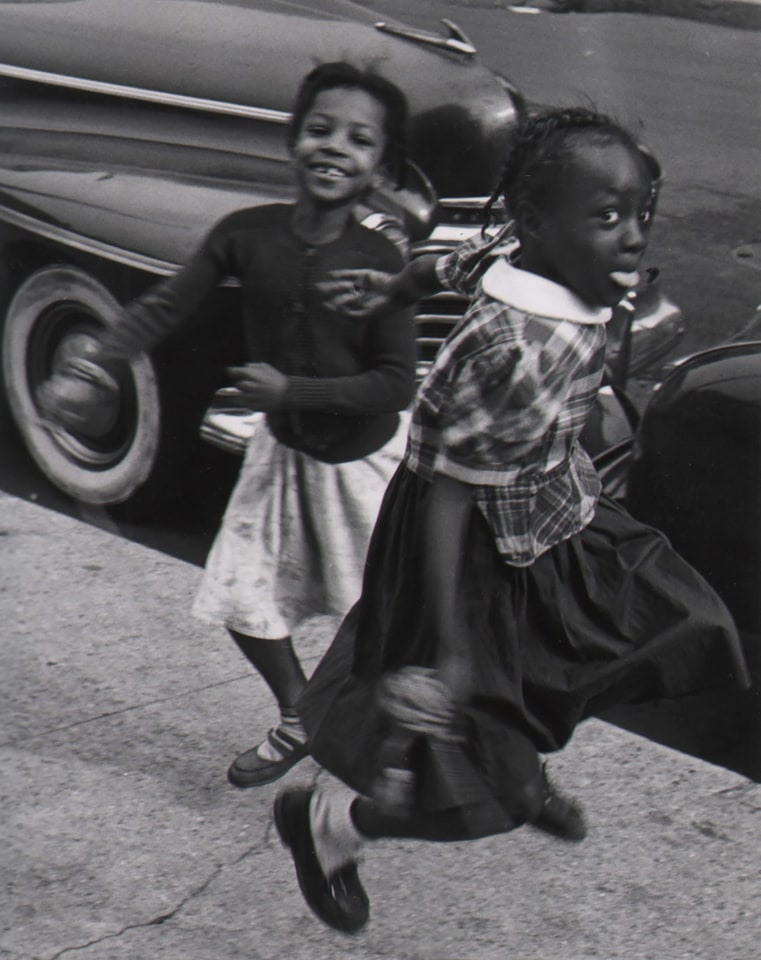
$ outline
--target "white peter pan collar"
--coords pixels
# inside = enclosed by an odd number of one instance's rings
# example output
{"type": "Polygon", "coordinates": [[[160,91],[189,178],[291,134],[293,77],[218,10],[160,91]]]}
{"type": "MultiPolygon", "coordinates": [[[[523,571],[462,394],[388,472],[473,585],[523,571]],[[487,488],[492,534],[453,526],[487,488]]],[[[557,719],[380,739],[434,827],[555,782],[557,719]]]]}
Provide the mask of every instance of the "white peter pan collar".
{"type": "Polygon", "coordinates": [[[610,307],[591,308],[567,288],[542,276],[517,268],[501,258],[487,270],[482,279],[482,290],[489,296],[527,313],[535,314],[552,319],[565,320],[588,325],[605,324],[611,319],[612,311],[610,307]]]}

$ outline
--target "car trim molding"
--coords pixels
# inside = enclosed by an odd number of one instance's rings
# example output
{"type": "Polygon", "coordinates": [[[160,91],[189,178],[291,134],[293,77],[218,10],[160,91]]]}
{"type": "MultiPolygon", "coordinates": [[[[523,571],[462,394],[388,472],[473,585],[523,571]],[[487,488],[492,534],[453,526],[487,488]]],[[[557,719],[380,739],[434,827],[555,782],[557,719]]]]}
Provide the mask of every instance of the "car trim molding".
{"type": "MultiPolygon", "coordinates": [[[[19,211],[0,202],[0,220],[50,241],[110,260],[132,268],[146,271],[161,276],[168,276],[180,269],[181,263],[166,260],[134,252],[107,242],[98,240],[19,211]]],[[[432,252],[445,253],[449,251],[453,243],[458,243],[470,237],[475,231],[474,227],[438,225],[427,240],[414,246],[418,254],[432,252]]],[[[237,279],[228,276],[221,285],[236,287],[240,285],[237,279]]]]}
{"type": "MultiPolygon", "coordinates": [[[[0,203],[0,220],[54,242],[131,267],[163,276],[174,274],[180,268],[180,264],[142,254],[136,253],[106,242],[97,240],[17,211],[0,203]]],[[[225,279],[222,285],[237,287],[240,283],[234,278],[230,277],[225,279]]]]}
{"type": "Polygon", "coordinates": [[[284,125],[289,123],[291,116],[289,112],[223,101],[95,80],[7,64],[0,64],[0,76],[33,82],[47,84],[87,92],[121,97],[183,108],[224,114],[271,122],[284,125]]]}

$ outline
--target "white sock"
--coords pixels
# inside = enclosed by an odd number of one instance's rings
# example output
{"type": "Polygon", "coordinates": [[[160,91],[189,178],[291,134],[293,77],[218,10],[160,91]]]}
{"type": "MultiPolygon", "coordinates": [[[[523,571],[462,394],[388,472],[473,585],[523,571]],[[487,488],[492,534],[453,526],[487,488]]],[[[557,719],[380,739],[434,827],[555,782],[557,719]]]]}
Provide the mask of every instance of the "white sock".
{"type": "Polygon", "coordinates": [[[312,796],[309,809],[310,827],[317,859],[325,875],[329,876],[337,870],[360,858],[364,839],[352,821],[350,810],[352,804],[356,798],[356,794],[346,791],[333,791],[329,793],[320,788],[316,788],[312,796]]]}
{"type": "MultiPolygon", "coordinates": [[[[307,734],[298,716],[281,713],[280,721],[278,727],[288,734],[289,736],[302,743],[305,743],[307,739],[307,734]]],[[[279,761],[283,759],[283,755],[270,743],[267,737],[257,746],[256,751],[257,755],[262,759],[268,761],[279,761]]]]}

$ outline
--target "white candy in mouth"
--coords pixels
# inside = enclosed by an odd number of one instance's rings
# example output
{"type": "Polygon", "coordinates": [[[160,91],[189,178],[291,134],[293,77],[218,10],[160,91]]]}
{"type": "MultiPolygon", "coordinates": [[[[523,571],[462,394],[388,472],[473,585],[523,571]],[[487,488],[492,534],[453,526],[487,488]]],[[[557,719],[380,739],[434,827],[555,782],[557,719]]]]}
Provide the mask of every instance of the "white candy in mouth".
{"type": "Polygon", "coordinates": [[[637,270],[628,272],[626,271],[614,271],[609,274],[609,278],[615,283],[626,288],[633,288],[640,282],[640,274],[637,270]]]}
{"type": "Polygon", "coordinates": [[[345,172],[334,167],[323,166],[321,165],[311,168],[319,175],[337,179],[348,176],[345,172]]]}

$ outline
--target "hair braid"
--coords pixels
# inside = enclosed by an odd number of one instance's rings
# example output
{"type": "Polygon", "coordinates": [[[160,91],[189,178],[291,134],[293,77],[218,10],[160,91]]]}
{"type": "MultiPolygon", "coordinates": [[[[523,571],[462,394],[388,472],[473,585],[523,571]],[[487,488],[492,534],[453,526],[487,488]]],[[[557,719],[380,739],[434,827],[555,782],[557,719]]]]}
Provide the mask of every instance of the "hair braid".
{"type": "Polygon", "coordinates": [[[652,154],[638,143],[629,132],[606,115],[583,107],[553,109],[531,115],[517,128],[498,183],[485,208],[488,222],[496,202],[503,197],[508,213],[514,218],[522,203],[528,201],[540,209],[557,183],[563,166],[572,152],[574,146],[582,138],[602,143],[617,142],[629,147],[643,158],[652,176],[653,196],[657,193],[661,178],[660,167],[652,154]]]}

